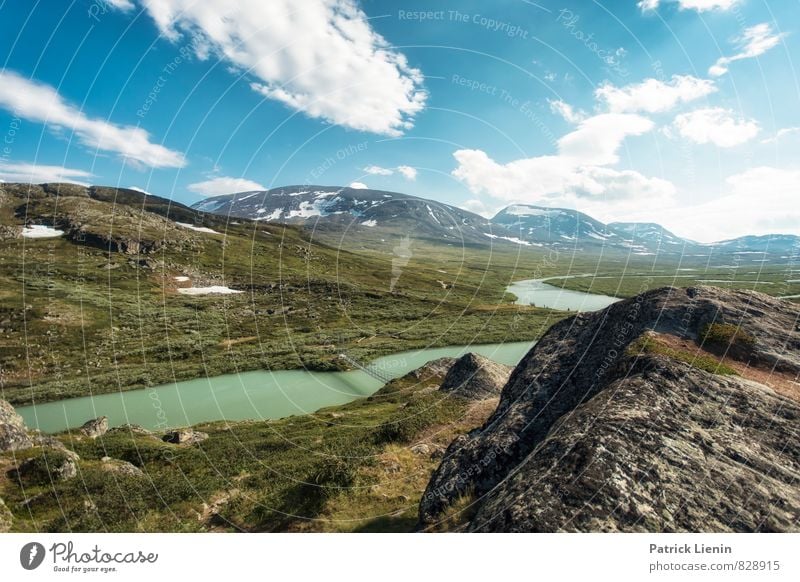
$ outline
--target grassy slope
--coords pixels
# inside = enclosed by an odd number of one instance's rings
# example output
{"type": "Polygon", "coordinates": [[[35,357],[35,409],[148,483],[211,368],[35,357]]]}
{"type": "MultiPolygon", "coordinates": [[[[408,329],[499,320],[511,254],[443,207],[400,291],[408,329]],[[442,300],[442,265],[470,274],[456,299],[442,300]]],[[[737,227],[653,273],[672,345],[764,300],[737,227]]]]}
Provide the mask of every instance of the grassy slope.
{"type": "Polygon", "coordinates": [[[331,369],[340,365],[335,355],[344,349],[361,359],[424,346],[528,340],[541,334],[559,315],[552,312],[503,304],[503,286],[513,278],[533,273],[542,257],[532,254],[521,259],[513,253],[474,252],[466,259],[460,249],[418,245],[391,293],[392,255],[384,253],[359,254],[308,241],[299,229],[206,216],[199,223],[225,234],[196,233],[135,207],[62,195],[58,197],[41,197],[30,202],[7,195],[0,209],[2,224],[45,223],[61,226],[68,220],[77,221],[89,233],[138,241],[165,240],[167,244],[149,254],[108,253],[87,240],[11,238],[0,242],[0,360],[3,397],[16,404],[133,388],[190,378],[265,367],[331,369]],[[195,285],[224,284],[247,293],[224,296],[186,296],[178,294],[175,276],[189,276],[195,285]]]}
{"type": "Polygon", "coordinates": [[[0,496],[14,514],[14,531],[410,531],[416,520],[418,498],[439,460],[438,455],[412,453],[411,446],[422,441],[441,450],[457,435],[480,424],[496,404],[492,401],[478,405],[431,391],[441,377],[420,382],[408,378],[397,381],[369,399],[310,415],[270,422],[216,423],[196,427],[210,434],[208,439],[191,447],[167,444],[154,437],[115,430],[95,440],[73,434],[58,437],[69,448],[80,454],[77,477],[67,481],[19,482],[6,471],[23,458],[41,455],[41,449],[0,454],[0,496]],[[106,471],[101,459],[106,456],[128,461],[144,470],[144,476],[126,476],[106,471]]]}

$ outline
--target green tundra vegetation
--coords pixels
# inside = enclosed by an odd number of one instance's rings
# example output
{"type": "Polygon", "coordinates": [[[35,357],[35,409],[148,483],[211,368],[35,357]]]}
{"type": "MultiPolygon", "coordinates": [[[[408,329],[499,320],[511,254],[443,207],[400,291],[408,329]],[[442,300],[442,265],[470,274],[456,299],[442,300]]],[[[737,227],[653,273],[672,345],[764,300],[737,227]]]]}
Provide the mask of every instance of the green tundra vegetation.
{"type": "MultiPolygon", "coordinates": [[[[568,288],[624,297],[667,284],[686,286],[712,278],[778,295],[800,294],[792,264],[762,265],[756,276],[731,277],[727,264],[697,257],[696,264],[664,256],[568,253],[537,247],[452,245],[417,239],[399,273],[390,246],[371,246],[354,235],[339,245],[314,239],[302,228],[203,214],[169,201],[124,190],[53,185],[23,188],[0,183],[0,396],[16,405],[150,386],[180,380],[255,369],[339,369],[341,350],[361,360],[420,347],[533,340],[568,313],[515,304],[505,287],[514,280],[592,273],[599,275],[550,281],[568,288]],[[25,224],[45,224],[65,232],[62,237],[35,239],[18,236],[25,224]],[[242,293],[219,295],[185,295],[180,288],[223,285],[242,293]]],[[[15,531],[408,531],[414,527],[419,499],[446,446],[457,436],[482,424],[497,401],[469,402],[436,392],[437,377],[423,382],[405,376],[365,399],[305,416],[258,422],[214,422],[193,427],[209,436],[198,443],[175,444],[136,428],[118,427],[94,439],[72,430],[25,451],[0,453],[0,510],[12,512],[15,531]],[[30,458],[24,473],[14,470],[30,458]],[[75,476],[63,473],[74,464],[75,476]]],[[[636,346],[687,361],[717,373],[733,373],[709,356],[706,360],[651,340],[636,346]]],[[[730,329],[707,329],[707,342],[747,342],[730,329]]]]}
{"type": "Polygon", "coordinates": [[[135,428],[120,427],[92,440],[76,431],[56,436],[58,442],[81,457],[75,463],[76,476],[61,479],[59,467],[69,456],[53,446],[0,454],[0,496],[13,513],[14,531],[410,531],[415,525],[419,498],[446,445],[457,435],[481,423],[496,404],[496,400],[474,403],[433,390],[443,377],[430,377],[422,382],[410,376],[395,381],[368,399],[309,415],[267,422],[212,423],[193,427],[209,435],[202,443],[175,445],[135,428]],[[33,458],[25,475],[16,475],[11,468],[33,458]]]}

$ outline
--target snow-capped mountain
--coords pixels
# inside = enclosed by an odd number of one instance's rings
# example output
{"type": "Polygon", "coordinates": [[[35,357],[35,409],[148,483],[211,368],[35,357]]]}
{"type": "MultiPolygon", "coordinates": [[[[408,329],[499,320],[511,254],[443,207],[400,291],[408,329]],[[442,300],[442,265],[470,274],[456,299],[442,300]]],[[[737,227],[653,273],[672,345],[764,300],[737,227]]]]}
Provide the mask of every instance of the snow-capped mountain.
{"type": "Polygon", "coordinates": [[[612,222],[607,225],[608,228],[634,243],[642,244],[647,246],[656,245],[678,245],[683,246],[687,244],[696,244],[692,242],[677,236],[660,225],[653,223],[619,222],[612,222]]]}
{"type": "Polygon", "coordinates": [[[484,232],[491,230],[485,218],[454,206],[401,193],[344,187],[316,186],[288,186],[262,191],[245,192],[209,198],[193,205],[195,210],[217,214],[263,221],[308,225],[316,230],[351,229],[356,233],[369,229],[387,229],[438,240],[485,242],[484,232]]]}
{"type": "Polygon", "coordinates": [[[620,236],[602,223],[585,214],[575,210],[517,204],[505,208],[491,219],[492,226],[505,228],[521,239],[531,242],[543,242],[565,244],[573,244],[577,241],[606,244],[623,242],[620,236]]]}
{"type": "Polygon", "coordinates": [[[489,220],[473,213],[448,204],[396,192],[328,186],[287,186],[268,190],[244,192],[208,198],[193,205],[193,209],[218,215],[262,221],[303,225],[317,233],[380,238],[386,234],[401,234],[451,244],[463,244],[569,247],[576,250],[596,251],[616,251],[638,255],[689,254],[700,256],[709,253],[767,253],[771,255],[800,254],[800,237],[788,235],[747,236],[717,243],[702,244],[682,238],[654,223],[633,223],[617,222],[606,224],[576,210],[517,204],[506,207],[489,220]]]}

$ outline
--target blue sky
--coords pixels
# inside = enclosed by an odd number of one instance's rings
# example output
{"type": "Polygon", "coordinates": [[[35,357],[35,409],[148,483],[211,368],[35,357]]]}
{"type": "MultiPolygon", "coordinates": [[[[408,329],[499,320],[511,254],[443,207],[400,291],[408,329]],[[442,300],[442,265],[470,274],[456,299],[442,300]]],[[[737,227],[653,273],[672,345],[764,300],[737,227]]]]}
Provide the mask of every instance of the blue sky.
{"type": "Polygon", "coordinates": [[[134,187],[190,204],[206,195],[291,184],[362,185],[431,197],[489,215],[510,202],[575,207],[603,220],[656,220],[681,235],[713,241],[747,233],[800,232],[800,128],[800,86],[793,56],[800,54],[800,21],[797,2],[753,0],[477,1],[424,1],[286,0],[227,2],[220,0],[75,0],[54,11],[52,1],[0,3],[0,123],[0,179],[7,181],[65,181],[134,187]]]}

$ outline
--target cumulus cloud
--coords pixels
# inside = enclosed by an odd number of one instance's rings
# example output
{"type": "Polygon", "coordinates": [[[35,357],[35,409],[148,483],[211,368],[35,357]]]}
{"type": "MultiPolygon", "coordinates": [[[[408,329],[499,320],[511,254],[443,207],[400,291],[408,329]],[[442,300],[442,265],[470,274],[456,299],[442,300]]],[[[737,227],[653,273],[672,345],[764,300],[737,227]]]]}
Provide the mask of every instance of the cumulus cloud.
{"type": "Polygon", "coordinates": [[[361,182],[353,182],[349,184],[349,187],[353,189],[368,189],[369,187],[365,184],[361,182]]]}
{"type": "Polygon", "coordinates": [[[364,172],[371,175],[378,175],[389,176],[394,174],[394,170],[374,165],[371,165],[364,168],[363,169],[364,172]]]}
{"type": "Polygon", "coordinates": [[[454,176],[465,183],[472,192],[511,202],[534,202],[552,205],[573,205],[581,201],[585,205],[595,201],[605,205],[621,201],[646,200],[649,204],[669,199],[675,194],[675,187],[670,182],[657,178],[649,178],[635,171],[593,166],[576,166],[569,159],[558,156],[544,156],[518,160],[505,164],[498,164],[484,152],[477,150],[460,150],[454,153],[458,166],[453,172],[454,176]]]}
{"type": "Polygon", "coordinates": [[[782,128],[777,131],[774,136],[761,140],[761,144],[773,143],[777,142],[782,139],[789,136],[800,134],[800,127],[789,127],[785,128],[782,128]]]}
{"type": "Polygon", "coordinates": [[[187,188],[192,192],[207,196],[212,196],[259,190],[267,190],[264,186],[254,181],[246,179],[222,176],[205,181],[191,184],[187,188]]]}
{"type": "Polygon", "coordinates": [[[94,177],[87,171],[59,166],[24,163],[9,163],[0,161],[0,182],[19,182],[36,184],[54,182],[67,182],[82,185],[89,185],[85,180],[94,177]]]}
{"type": "Polygon", "coordinates": [[[417,178],[417,170],[416,168],[404,165],[396,167],[398,173],[408,180],[413,181],[417,178]]]}
{"type": "Polygon", "coordinates": [[[121,157],[136,164],[153,168],[172,167],[183,167],[187,164],[183,154],[150,141],[150,136],[144,129],[133,126],[122,126],[97,118],[90,118],[75,106],[65,101],[53,87],[27,79],[8,69],[0,71],[0,106],[27,120],[44,124],[53,131],[73,131],[81,143],[91,148],[117,154],[121,157]]]}
{"type": "Polygon", "coordinates": [[[714,10],[728,10],[737,4],[740,0],[640,0],[637,5],[644,11],[649,11],[657,9],[663,3],[677,3],[680,9],[685,10],[694,10],[698,12],[702,12],[714,10]]]}
{"type": "Polygon", "coordinates": [[[699,99],[717,91],[713,81],[702,79],[689,75],[675,75],[667,82],[651,78],[640,83],[618,88],[609,83],[605,83],[595,91],[595,96],[599,101],[604,102],[611,112],[624,113],[642,112],[653,113],[661,113],[669,110],[680,104],[689,102],[699,99]]]}
{"type": "Polygon", "coordinates": [[[348,128],[393,136],[399,135],[412,126],[414,116],[423,109],[427,96],[422,87],[423,75],[370,26],[368,19],[355,0],[305,0],[301,3],[290,0],[240,0],[236,2],[225,0],[139,0],[164,36],[177,44],[184,37],[190,37],[198,58],[206,58],[212,53],[229,62],[233,67],[255,77],[251,88],[313,118],[319,118],[348,128]]]}
{"type": "Polygon", "coordinates": [[[396,171],[398,173],[408,180],[412,181],[416,179],[417,175],[417,169],[413,167],[405,165],[401,165],[393,168],[387,168],[375,165],[370,165],[363,168],[364,172],[371,175],[389,176],[394,175],[396,171]]]}
{"type": "Polygon", "coordinates": [[[748,234],[760,235],[781,233],[800,235],[800,206],[796,204],[797,194],[800,189],[800,170],[761,166],[732,175],[725,180],[728,190],[724,195],[716,199],[693,206],[680,206],[659,212],[659,222],[677,234],[702,242],[711,242],[729,239],[748,234]]]}
{"type": "Polygon", "coordinates": [[[735,40],[740,52],[731,56],[719,58],[714,65],[709,68],[709,74],[713,76],[721,76],[728,72],[730,63],[741,60],[758,57],[779,44],[785,35],[784,33],[775,33],[769,23],[761,23],[746,29],[742,35],[735,40]]]}
{"type": "Polygon", "coordinates": [[[562,100],[552,100],[548,99],[551,111],[560,116],[569,123],[576,124],[583,120],[586,116],[583,111],[575,110],[573,107],[562,100]]]}
{"type": "MultiPolygon", "coordinates": [[[[579,207],[601,218],[612,218],[614,214],[646,201],[649,208],[658,208],[670,204],[676,192],[675,186],[667,180],[645,176],[633,170],[621,170],[610,167],[619,161],[618,151],[627,137],[641,135],[653,130],[652,120],[633,114],[606,113],[583,119],[577,128],[557,141],[558,150],[556,154],[521,159],[502,164],[497,162],[480,150],[458,150],[453,154],[458,165],[451,174],[466,185],[472,193],[507,202],[537,203],[552,206],[579,207]]],[[[481,212],[480,200],[474,200],[464,207],[481,212]]]]}
{"type": "Polygon", "coordinates": [[[617,151],[626,137],[640,135],[649,131],[653,128],[653,121],[641,116],[632,114],[605,113],[593,116],[582,121],[575,131],[567,134],[557,141],[560,157],[565,158],[568,164],[575,166],[584,165],[608,165],[618,162],[617,151]]]}
{"type": "Polygon", "coordinates": [[[736,116],[733,111],[721,108],[706,108],[678,115],[675,119],[673,125],[682,136],[696,143],[701,144],[711,143],[724,148],[734,147],[750,140],[759,133],[760,127],[756,121],[736,116]]]}

